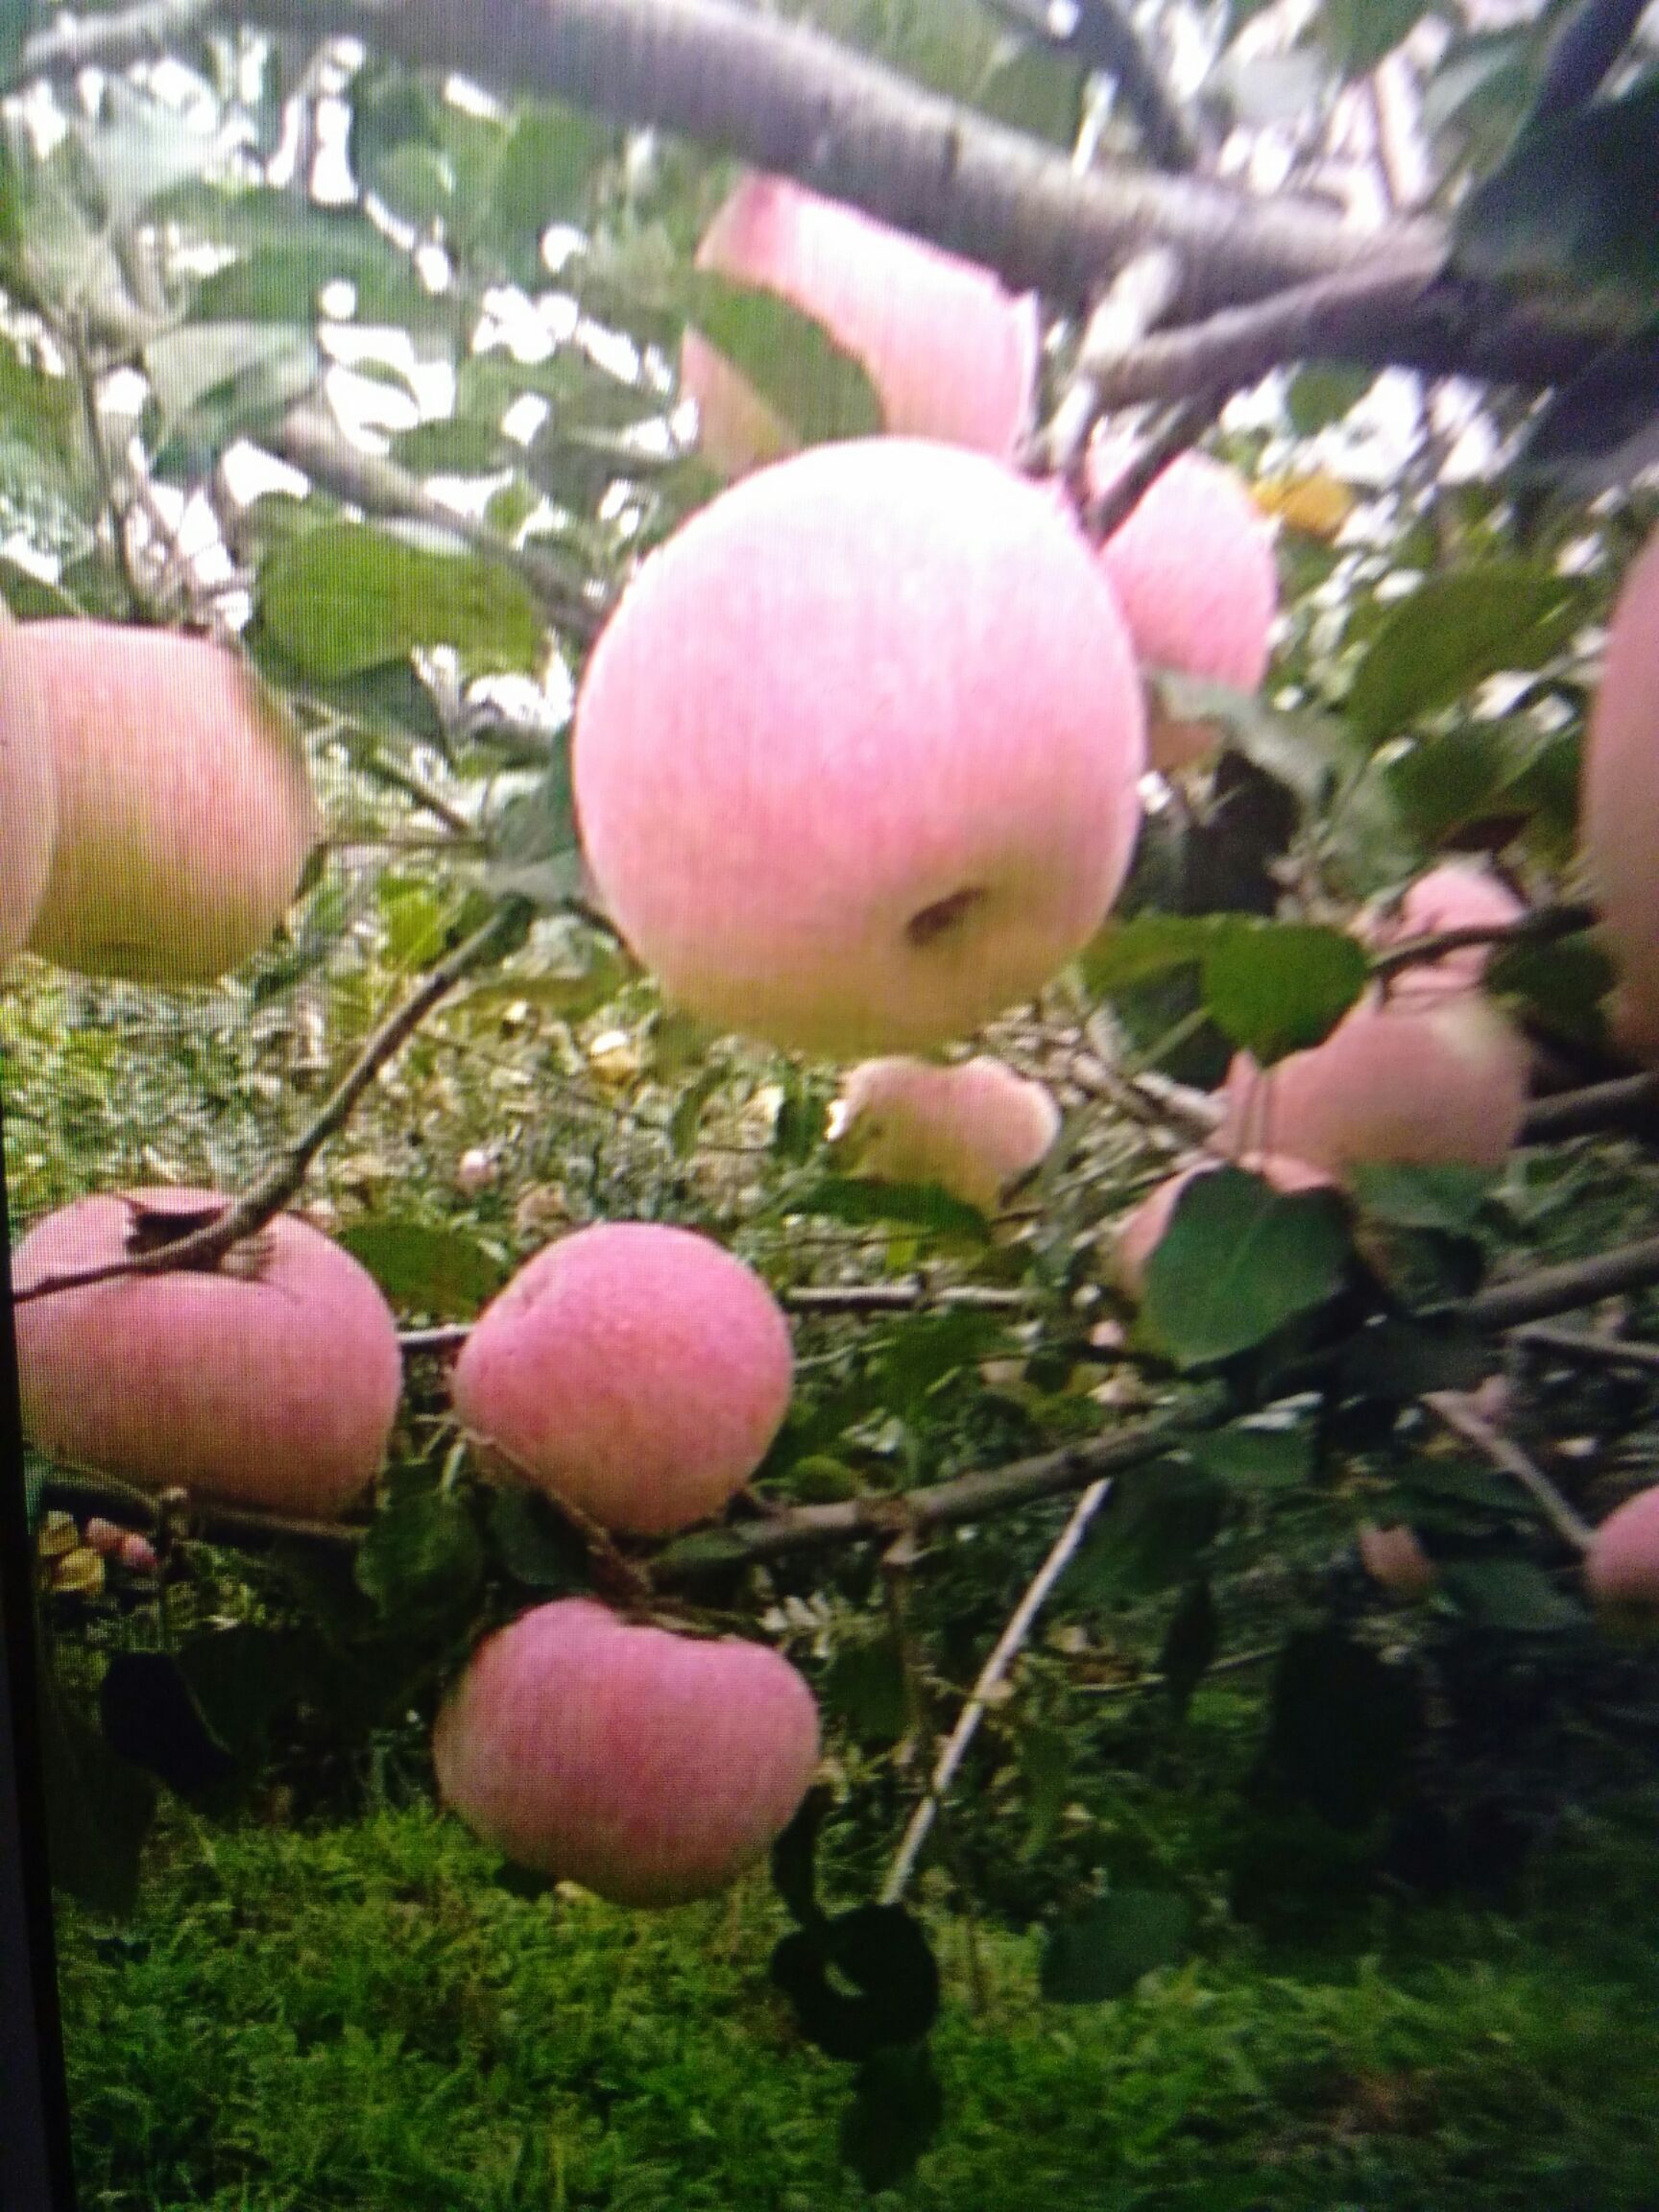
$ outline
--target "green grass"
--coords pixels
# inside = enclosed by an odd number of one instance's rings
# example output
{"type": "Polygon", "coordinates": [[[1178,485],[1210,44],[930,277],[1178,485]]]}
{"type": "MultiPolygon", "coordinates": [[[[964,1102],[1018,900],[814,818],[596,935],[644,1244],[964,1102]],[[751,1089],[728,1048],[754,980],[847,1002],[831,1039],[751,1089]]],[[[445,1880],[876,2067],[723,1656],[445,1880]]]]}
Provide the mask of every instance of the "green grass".
{"type": "MultiPolygon", "coordinates": [[[[62,1984],[87,2212],[830,2212],[870,2200],[839,2171],[834,2144],[849,2074],[799,2044],[764,1976],[779,1911],[758,1879],[720,1903],[663,1915],[625,1914],[579,1895],[523,1899],[493,1880],[493,1862],[455,1825],[418,1810],[317,1832],[167,1826],[136,1920],[119,1933],[66,1914],[62,1984]]],[[[1234,1931],[1217,1926],[1193,1962],[1114,2005],[1059,2008],[1036,1995],[1037,1937],[980,1934],[981,2007],[973,2009],[962,1925],[935,1923],[948,1994],[934,2050],[949,2106],[945,2131],[912,2184],[884,2201],[952,2212],[1256,2206],[1375,2212],[1603,2212],[1659,2206],[1659,1925],[1647,1833],[1563,1859],[1547,1895],[1520,1924],[1466,1912],[1416,1912],[1359,1962],[1285,1969],[1234,1931]]]]}

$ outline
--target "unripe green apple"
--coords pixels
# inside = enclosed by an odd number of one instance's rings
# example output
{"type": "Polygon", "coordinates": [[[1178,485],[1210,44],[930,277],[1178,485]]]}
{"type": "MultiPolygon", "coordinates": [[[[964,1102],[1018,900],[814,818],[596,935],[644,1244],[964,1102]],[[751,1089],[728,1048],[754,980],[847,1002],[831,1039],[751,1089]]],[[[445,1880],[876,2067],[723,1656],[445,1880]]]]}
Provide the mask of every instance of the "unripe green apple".
{"type": "MultiPolygon", "coordinates": [[[[383,1461],[402,1386],[397,1325],[376,1285],[356,1261],[295,1215],[279,1215],[211,1272],[190,1269],[115,1279],[17,1305],[15,1322],[25,1431],[48,1456],[113,1475],[153,1491],[180,1485],[203,1498],[307,1518],[337,1517],[372,1483],[383,1461]]],[[[84,1198],[39,1221],[12,1256],[13,1285],[21,1291],[53,1277],[114,1263],[129,1256],[136,1211],[202,1225],[226,1199],[200,1189],[152,1189],[84,1198]]]]}
{"type": "Polygon", "coordinates": [[[801,1675],[779,1653],[734,1637],[709,1642],[625,1622],[589,1599],[565,1599],[536,1608],[484,1641],[438,1717],[431,1746],[441,1797],[473,1831],[514,1862],[626,1905],[665,1906],[714,1893],[763,1855],[796,1811],[818,1765],[819,1732],[815,1701],[801,1675]]]}
{"type": "Polygon", "coordinates": [[[48,724],[49,701],[24,672],[18,643],[23,632],[0,603],[0,966],[11,959],[27,941],[50,876],[57,817],[56,786],[48,724]]]}
{"type": "MultiPolygon", "coordinates": [[[[1041,342],[1035,298],[1013,299],[991,273],[778,176],[754,175],[740,182],[714,219],[698,251],[697,267],[779,294],[819,324],[864,367],[881,402],[885,431],[969,446],[1010,461],[1032,409],[1041,342]]],[[[743,376],[693,329],[683,346],[682,385],[698,405],[701,451],[724,473],[733,477],[793,450],[795,436],[743,376]]]]}
{"type": "MultiPolygon", "coordinates": [[[[1101,549],[1100,559],[1118,595],[1140,661],[1147,671],[1170,670],[1247,692],[1257,690],[1266,674],[1280,596],[1272,530],[1238,473],[1204,454],[1188,453],[1170,463],[1101,549]]],[[[1190,765],[1214,747],[1219,733],[1213,724],[1181,721],[1155,705],[1148,728],[1148,764],[1166,775],[1190,765]]],[[[1098,445],[1092,448],[1088,469],[1096,488],[1110,477],[1112,447],[1098,445]]]]}
{"type": "Polygon", "coordinates": [[[1060,1131],[1061,1114],[1049,1091],[988,1056],[943,1067],[912,1058],[891,1057],[863,1063],[850,1071],[840,1103],[838,1140],[856,1174],[887,1183],[931,1183],[985,1212],[995,1211],[1010,1188],[1038,1167],[1060,1131]]]}
{"type": "Polygon", "coordinates": [[[1592,895],[1600,912],[1603,935],[1618,967],[1620,985],[1613,1024],[1621,1040],[1648,1066],[1659,1066],[1659,879],[1653,825],[1659,820],[1659,536],[1657,531],[1630,571],[1613,615],[1601,680],[1591,717],[1582,761],[1581,832],[1592,895]]]}
{"type": "Polygon", "coordinates": [[[1247,1053],[1235,1056],[1225,1090],[1226,1114],[1214,1142],[1221,1150],[1262,1145],[1319,1166],[1339,1178],[1365,1163],[1501,1167],[1519,1137],[1527,1098],[1529,1053],[1525,1040],[1493,1006],[1476,994],[1409,995],[1384,999],[1375,993],[1357,1005],[1319,1046],[1291,1054],[1264,1073],[1247,1053]]]}
{"type": "Polygon", "coordinates": [[[1122,885],[1138,832],[1144,731],[1140,684],[1113,593],[1085,541],[1046,493],[984,456],[917,440],[879,439],[822,447],[757,471],[697,514],[640,567],[594,649],[578,702],[572,757],[577,814],[589,860],[609,913],[670,998],[703,1019],[777,1044],[839,1056],[933,1048],[1037,992],[1093,935],[1122,885]]]}
{"type": "Polygon", "coordinates": [[[1594,1531],[1585,1561],[1585,1580],[1592,1597],[1599,1604],[1628,1613],[1659,1614],[1659,1483],[1641,1490],[1616,1508],[1594,1531]]]}
{"type": "MultiPolygon", "coordinates": [[[[1179,1197],[1194,1179],[1232,1163],[1217,1158],[1202,1160],[1164,1181],[1124,1218],[1114,1233],[1112,1248],[1113,1274],[1120,1290],[1137,1301],[1143,1292],[1146,1273],[1152,1255],[1170,1225],[1179,1197]]],[[[1235,1165],[1264,1179],[1276,1191],[1286,1194],[1332,1188],[1333,1177],[1298,1159],[1278,1155],[1249,1154],[1235,1165]]]]}
{"type": "Polygon", "coordinates": [[[523,1267],[478,1319],[457,1361],[450,1387],[464,1426],[503,1457],[508,1473],[544,1489],[613,1530],[661,1534],[716,1513],[757,1469],[784,1418],[792,1388],[793,1354],[787,1322],[764,1283],[738,1260],[703,1235],[657,1223],[598,1224],[557,1241],[523,1267]]]}
{"type": "Polygon", "coordinates": [[[209,980],[243,963],[264,944],[291,902],[323,826],[298,736],[236,654],[203,638],[96,622],[53,620],[28,624],[6,636],[6,667],[21,691],[44,704],[56,773],[59,822],[53,865],[28,944],[66,969],[167,985],[209,980]]]}

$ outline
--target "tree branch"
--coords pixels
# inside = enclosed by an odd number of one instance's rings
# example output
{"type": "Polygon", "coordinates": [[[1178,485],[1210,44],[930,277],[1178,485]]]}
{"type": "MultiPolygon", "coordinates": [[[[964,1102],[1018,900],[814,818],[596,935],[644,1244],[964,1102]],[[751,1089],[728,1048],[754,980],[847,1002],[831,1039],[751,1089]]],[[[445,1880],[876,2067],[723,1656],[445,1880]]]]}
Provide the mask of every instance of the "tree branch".
{"type": "Polygon", "coordinates": [[[1496,1429],[1466,1397],[1453,1391],[1427,1394],[1421,1403],[1451,1431],[1479,1450],[1489,1462],[1523,1487],[1564,1541],[1581,1552],[1589,1549],[1594,1532],[1518,1443],[1496,1429]]]}
{"type": "Polygon", "coordinates": [[[1523,1351],[1579,1365],[1620,1368],[1649,1375],[1659,1375],[1659,1344],[1623,1339],[1612,1335],[1560,1328],[1535,1322],[1514,1331],[1512,1341],[1523,1351]]]}
{"type": "Polygon", "coordinates": [[[1100,379],[1143,339],[1168,310],[1178,295],[1181,277],[1179,257],[1166,247],[1153,247],[1128,260],[1090,317],[1070,381],[1047,425],[1033,442],[1026,465],[1036,473],[1057,473],[1078,490],[1086,449],[1101,413],[1100,379]]]}
{"type": "Polygon", "coordinates": [[[1595,96],[1628,45],[1647,8],[1648,0],[1585,0],[1558,33],[1548,57],[1544,76],[1527,121],[1527,128],[1555,119],[1586,105],[1595,96]]]}
{"type": "Polygon", "coordinates": [[[1524,1143],[1540,1143],[1598,1131],[1626,1120],[1649,1118],[1659,1107],[1659,1075],[1643,1074],[1596,1084],[1534,1101],[1526,1114],[1519,1141],[1524,1143]]]}
{"type": "Polygon", "coordinates": [[[482,961],[506,949],[522,930],[528,907],[524,902],[509,898],[496,910],[492,919],[426,974],[420,985],[370,1037],[356,1060],[294,1144],[208,1225],[152,1251],[100,1266],[45,1276],[33,1284],[13,1284],[12,1302],[18,1306],[123,1277],[215,1266],[238,1243],[255,1235],[299,1193],[317,1152],[344,1126],[364,1092],[430,1013],[482,961]]]}
{"type": "Polygon", "coordinates": [[[1426,934],[1403,942],[1373,957],[1369,971],[1374,979],[1384,980],[1410,967],[1430,963],[1458,950],[1489,946],[1499,947],[1513,944],[1546,944],[1588,930],[1598,919],[1595,909],[1587,905],[1543,906],[1512,923],[1490,925],[1472,925],[1426,934]]]}
{"type": "Polygon", "coordinates": [[[1486,1333],[1499,1334],[1527,1323],[1597,1303],[1599,1299],[1659,1284],[1659,1236],[1582,1261],[1540,1269],[1479,1292],[1455,1310],[1463,1321],[1486,1333]]]}

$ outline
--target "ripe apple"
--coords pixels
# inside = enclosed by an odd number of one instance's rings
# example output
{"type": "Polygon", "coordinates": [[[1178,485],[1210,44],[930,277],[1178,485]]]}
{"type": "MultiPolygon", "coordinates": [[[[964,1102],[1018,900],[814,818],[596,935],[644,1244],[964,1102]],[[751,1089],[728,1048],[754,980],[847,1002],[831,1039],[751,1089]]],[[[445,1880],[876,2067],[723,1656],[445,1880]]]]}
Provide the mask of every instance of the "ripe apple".
{"type": "Polygon", "coordinates": [[[451,1394],[463,1424],[505,1459],[508,1470],[618,1531],[660,1534],[717,1512],[758,1467],[785,1416],[792,1387],[793,1353],[787,1322],[764,1283],[738,1260],[703,1235],[656,1223],[597,1224],[555,1242],[524,1266],[479,1318],[453,1370],[451,1394]]]}
{"type": "Polygon", "coordinates": [[[440,1713],[431,1745],[441,1796],[474,1832],[517,1863],[630,1906],[666,1906],[716,1892],[764,1854],[798,1808],[818,1763],[819,1730],[815,1701],[801,1675],[771,1648],[736,1638],[705,1641],[625,1622],[595,1601],[578,1597],[541,1605],[484,1641],[440,1713]]]}
{"type": "Polygon", "coordinates": [[[1617,1508],[1595,1529],[1585,1562],[1587,1588],[1597,1603],[1632,1612],[1652,1613],[1659,1609],[1659,1483],[1638,1491],[1617,1508]]]}
{"type": "Polygon", "coordinates": [[[27,624],[6,635],[6,667],[22,693],[44,703],[56,772],[59,828],[54,859],[29,942],[31,949],[68,969],[167,985],[209,980],[245,962],[266,941],[291,902],[323,825],[301,747],[290,724],[234,652],[199,637],[92,622],[54,620],[27,624]]]}
{"type": "Polygon", "coordinates": [[[993,1058],[981,1056],[951,1067],[894,1056],[862,1063],[849,1074],[840,1103],[839,1140],[858,1175],[889,1183],[931,1183],[987,1213],[995,1211],[1011,1186],[1034,1170],[1047,1153],[1061,1127],[1060,1110],[1045,1086],[1022,1077],[993,1058]]]}
{"type": "MultiPolygon", "coordinates": [[[[1364,933],[1370,946],[1379,952],[1416,939],[1470,927],[1505,928],[1525,918],[1527,907],[1507,886],[1477,862],[1453,861],[1439,865],[1408,886],[1394,913],[1373,922],[1364,933]]],[[[1389,979],[1389,995],[1394,998],[1469,991],[1479,986],[1492,955],[1489,946],[1469,946],[1447,952],[1435,961],[1408,967],[1389,979]]]]}
{"type": "Polygon", "coordinates": [[[1494,1007],[1476,995],[1408,995],[1384,999],[1375,992],[1353,1008],[1321,1046],[1291,1054],[1264,1073],[1248,1054],[1236,1055],[1225,1085],[1225,1115],[1214,1143],[1227,1151],[1262,1144],[1342,1177],[1362,1162],[1501,1167],[1518,1138],[1527,1104],[1529,1053],[1525,1040],[1494,1007]]]}
{"type": "Polygon", "coordinates": [[[1389,1596],[1405,1601],[1414,1601],[1428,1595],[1437,1582],[1438,1571],[1409,1526],[1365,1524],[1357,1534],[1359,1559],[1369,1576],[1389,1596]]]}
{"type": "MultiPolygon", "coordinates": [[[[308,1518],[335,1518],[373,1480],[384,1456],[401,1392],[401,1361],[395,1320],[375,1283],[352,1258],[296,1216],[280,1215],[212,1272],[190,1269],[113,1280],[18,1305],[15,1323],[25,1431],[50,1456],[123,1478],[151,1491],[180,1485],[203,1498],[308,1518]]],[[[225,1199],[202,1189],[150,1189],[84,1198],[45,1217],[22,1239],[12,1257],[13,1283],[22,1291],[52,1276],[117,1262],[130,1254],[130,1235],[141,1215],[173,1215],[182,1229],[202,1223],[225,1199]]]]}
{"type": "Polygon", "coordinates": [[[1082,537],[1045,492],[983,456],[919,440],[878,439],[818,448],[765,469],[724,493],[645,561],[597,642],[578,702],[572,757],[576,806],[589,859],[610,914],[670,998],[700,1018],[782,1046],[844,1056],[935,1047],[1035,992],[1092,937],[1123,882],[1138,831],[1144,733],[1140,684],[1113,593],[1082,537]]]}
{"type": "MultiPolygon", "coordinates": [[[[754,174],[738,185],[713,220],[696,255],[698,267],[780,295],[813,319],[866,369],[883,407],[883,427],[892,434],[936,439],[1011,460],[1032,408],[1041,343],[1035,298],[1013,299],[992,274],[781,177],[754,174]]],[[[733,477],[793,449],[794,434],[733,365],[693,329],[682,347],[682,386],[698,404],[701,450],[721,472],[733,477]]]]}
{"type": "MultiPolygon", "coordinates": [[[[1150,1258],[1169,1227],[1180,1194],[1197,1177],[1232,1163],[1215,1157],[1200,1161],[1162,1182],[1118,1227],[1113,1238],[1113,1272],[1119,1288],[1133,1300],[1142,1297],[1150,1258]]],[[[1333,1187],[1333,1177],[1294,1157],[1250,1154],[1238,1161],[1237,1166],[1264,1179],[1275,1190],[1286,1194],[1333,1187]]]]}
{"type": "MultiPolygon", "coordinates": [[[[1257,690],[1266,674],[1280,589],[1271,529],[1238,472],[1200,453],[1188,453],[1171,462],[1100,550],[1100,560],[1118,594],[1139,660],[1148,671],[1171,670],[1246,692],[1257,690]]],[[[1214,748],[1218,733],[1213,724],[1180,721],[1155,703],[1148,729],[1148,764],[1166,775],[1190,765],[1214,748]]],[[[1110,477],[1113,447],[1096,444],[1091,450],[1088,472],[1096,490],[1110,477]]]]}
{"type": "Polygon", "coordinates": [[[57,801],[46,696],[24,673],[19,643],[24,632],[0,603],[0,966],[11,959],[27,941],[49,879],[57,820],[57,801]]]}
{"type": "Polygon", "coordinates": [[[1621,974],[1613,1025],[1620,1038],[1646,1064],[1659,1067],[1659,869],[1655,868],[1653,823],[1659,816],[1659,532],[1655,532],[1626,578],[1612,619],[1601,680],[1591,716],[1583,758],[1580,830],[1593,896],[1599,909],[1605,940],[1621,974]]]}

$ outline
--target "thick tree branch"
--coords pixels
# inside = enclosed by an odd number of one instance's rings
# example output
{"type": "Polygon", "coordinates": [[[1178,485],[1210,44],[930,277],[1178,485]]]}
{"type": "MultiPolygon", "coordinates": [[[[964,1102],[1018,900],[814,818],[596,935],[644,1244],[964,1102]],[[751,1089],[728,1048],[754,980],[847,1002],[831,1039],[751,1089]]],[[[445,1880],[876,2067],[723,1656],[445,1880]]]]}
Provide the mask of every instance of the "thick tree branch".
{"type": "Polygon", "coordinates": [[[1529,1322],[1594,1304],[1603,1298],[1659,1284],[1659,1237],[1653,1237],[1586,1260],[1540,1269],[1483,1290],[1456,1310],[1458,1316],[1476,1328],[1495,1334],[1529,1322]]]}
{"type": "Polygon", "coordinates": [[[13,1303],[19,1306],[122,1277],[214,1266],[238,1243],[257,1234],[299,1194],[316,1154],[345,1125],[364,1092],[434,1009],[483,961],[507,949],[522,931],[529,909],[524,902],[510,898],[497,908],[491,920],[425,975],[419,986],[371,1036],[351,1067],[293,1145],[208,1225],[149,1252],[99,1267],[48,1275],[34,1284],[13,1286],[13,1303]]]}
{"type": "Polygon", "coordinates": [[[1584,0],[1556,36],[1528,121],[1531,126],[1555,119],[1586,105],[1599,89],[1628,45],[1648,4],[1648,0],[1584,0]]]}
{"type": "Polygon", "coordinates": [[[1627,1120],[1650,1119],[1659,1108],[1659,1076],[1644,1074],[1608,1081],[1536,1100],[1528,1109],[1522,1126],[1521,1142],[1541,1143],[1601,1130],[1627,1120]]]}

